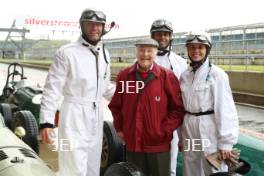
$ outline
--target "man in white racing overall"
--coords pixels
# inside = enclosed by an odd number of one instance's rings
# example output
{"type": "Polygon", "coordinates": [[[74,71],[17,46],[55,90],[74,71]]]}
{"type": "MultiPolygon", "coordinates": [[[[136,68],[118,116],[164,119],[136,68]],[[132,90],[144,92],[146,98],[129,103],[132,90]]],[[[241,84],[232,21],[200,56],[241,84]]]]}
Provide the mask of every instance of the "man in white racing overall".
{"type": "Polygon", "coordinates": [[[60,109],[60,114],[58,136],[58,143],[67,141],[68,146],[67,150],[59,148],[59,176],[99,176],[100,172],[100,164],[103,130],[103,124],[102,107],[100,103],[103,96],[110,99],[114,92],[115,88],[110,82],[110,60],[108,51],[104,47],[101,38],[105,33],[106,15],[102,12],[89,9],[85,9],[80,18],[80,23],[82,34],[77,41],[66,45],[60,48],[57,52],[55,56],[54,62],[51,66],[47,77],[42,99],[40,117],[40,132],[43,143],[52,143],[48,135],[53,132],[54,115],[58,107],[57,103],[61,96],[65,96],[60,109]]]}
{"type": "MultiPolygon", "coordinates": [[[[172,48],[172,40],[173,30],[171,22],[168,21],[164,19],[158,19],[153,22],[150,30],[151,36],[151,37],[159,43],[158,51],[157,56],[155,60],[156,63],[174,72],[174,73],[178,79],[179,81],[180,79],[181,73],[185,71],[187,68],[187,63],[186,59],[183,58],[176,54],[171,50],[172,48]]],[[[179,141],[177,130],[175,130],[173,134],[173,139],[171,143],[171,164],[170,175],[172,176],[176,176],[177,157],[178,155],[178,145],[179,141]]],[[[179,130],[178,130],[179,133],[181,131],[179,130]]]]}

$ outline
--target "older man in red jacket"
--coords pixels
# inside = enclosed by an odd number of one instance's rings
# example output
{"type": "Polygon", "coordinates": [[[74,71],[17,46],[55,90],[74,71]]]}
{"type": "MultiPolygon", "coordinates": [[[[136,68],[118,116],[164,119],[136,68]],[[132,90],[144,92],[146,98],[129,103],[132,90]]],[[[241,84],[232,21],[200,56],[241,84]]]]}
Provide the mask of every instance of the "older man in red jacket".
{"type": "Polygon", "coordinates": [[[154,62],[157,52],[158,43],[155,40],[147,38],[149,39],[142,39],[136,42],[136,52],[137,62],[130,67],[126,68],[120,72],[117,78],[117,86],[116,91],[109,105],[111,111],[114,119],[114,126],[117,132],[118,136],[122,138],[126,144],[127,154],[127,160],[133,163],[142,169],[147,175],[156,176],[170,176],[170,144],[173,132],[176,128],[180,126],[183,120],[184,112],[183,104],[181,99],[179,82],[173,72],[158,65],[154,62]]]}

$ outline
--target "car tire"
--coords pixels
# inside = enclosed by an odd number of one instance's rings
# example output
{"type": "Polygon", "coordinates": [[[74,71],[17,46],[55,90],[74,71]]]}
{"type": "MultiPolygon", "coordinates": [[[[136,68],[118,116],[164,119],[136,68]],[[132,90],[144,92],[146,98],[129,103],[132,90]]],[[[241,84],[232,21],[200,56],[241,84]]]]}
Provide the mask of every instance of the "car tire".
{"type": "Polygon", "coordinates": [[[131,163],[127,162],[119,162],[121,163],[116,163],[110,166],[106,171],[104,175],[105,176],[145,176],[145,174],[137,167],[131,163]]]}
{"type": "Polygon", "coordinates": [[[123,145],[122,140],[118,137],[116,132],[113,126],[113,123],[108,121],[106,121],[104,122],[103,131],[103,140],[102,151],[101,160],[100,175],[102,176],[108,167],[112,164],[117,162],[121,162],[123,159],[123,145]]]}
{"type": "Polygon", "coordinates": [[[12,131],[14,131],[16,127],[22,126],[25,130],[26,131],[26,135],[21,139],[28,145],[38,154],[39,154],[39,143],[38,138],[39,132],[36,120],[35,118],[30,111],[22,110],[24,111],[20,111],[16,112],[13,118],[12,125],[12,131]]]}
{"type": "Polygon", "coordinates": [[[12,117],[12,109],[10,105],[6,103],[1,103],[0,106],[0,112],[2,115],[4,119],[4,121],[6,125],[9,129],[11,129],[12,117]]]}

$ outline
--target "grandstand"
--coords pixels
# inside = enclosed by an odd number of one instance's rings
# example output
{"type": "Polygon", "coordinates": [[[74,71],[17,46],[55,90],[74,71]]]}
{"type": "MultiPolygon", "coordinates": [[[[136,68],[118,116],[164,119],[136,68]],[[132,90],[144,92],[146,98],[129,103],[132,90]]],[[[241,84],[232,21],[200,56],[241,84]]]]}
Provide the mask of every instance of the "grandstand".
{"type": "MultiPolygon", "coordinates": [[[[211,57],[213,61],[219,64],[224,64],[231,61],[225,61],[225,59],[233,59],[232,64],[244,64],[249,61],[255,64],[260,65],[264,65],[264,23],[255,23],[257,24],[242,25],[211,29],[206,31],[211,35],[213,47],[211,53],[211,57]]],[[[137,39],[148,36],[139,36],[135,37],[112,39],[105,40],[106,47],[109,49],[110,53],[113,58],[117,58],[123,60],[129,60],[134,59],[135,55],[135,49],[134,44],[137,39]]],[[[178,33],[174,33],[173,36],[172,50],[182,56],[186,58],[185,37],[186,32],[182,32],[178,33]]]]}
{"type": "MultiPolygon", "coordinates": [[[[255,23],[255,24],[232,26],[207,30],[212,37],[212,42],[213,46],[210,57],[213,62],[217,64],[242,65],[247,64],[264,65],[264,23],[255,23]]],[[[0,49],[2,56],[6,55],[9,56],[16,55],[16,58],[21,58],[17,56],[21,54],[17,46],[22,46],[22,54],[28,59],[52,59],[56,50],[60,47],[59,43],[64,45],[66,41],[60,42],[55,45],[48,39],[32,40],[23,38],[23,40],[14,42],[14,40],[0,42],[0,49]]],[[[105,44],[109,51],[113,60],[117,59],[119,61],[125,61],[129,62],[135,58],[135,41],[140,38],[148,36],[138,36],[136,37],[108,39],[104,39],[105,44]]],[[[173,36],[172,50],[187,59],[185,44],[185,34],[190,31],[185,31],[187,32],[174,33],[173,36]]]]}

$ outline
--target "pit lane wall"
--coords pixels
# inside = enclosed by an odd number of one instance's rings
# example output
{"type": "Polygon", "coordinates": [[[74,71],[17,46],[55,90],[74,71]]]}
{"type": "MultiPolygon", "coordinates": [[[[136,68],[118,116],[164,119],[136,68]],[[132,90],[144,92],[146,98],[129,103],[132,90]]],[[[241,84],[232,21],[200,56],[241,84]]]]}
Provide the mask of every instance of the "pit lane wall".
{"type": "MultiPolygon", "coordinates": [[[[236,103],[247,104],[259,107],[264,108],[264,73],[252,72],[227,71],[225,72],[229,75],[229,79],[234,98],[236,103]]],[[[112,77],[112,81],[115,81],[116,77],[116,76],[121,69],[124,69],[121,67],[112,67],[111,69],[112,77]]],[[[32,64],[21,64],[27,67],[30,67],[39,69],[48,70],[49,66],[38,65],[32,64]]]]}
{"type": "MultiPolygon", "coordinates": [[[[264,73],[252,72],[248,72],[230,71],[226,71],[227,75],[228,73],[230,83],[234,98],[237,103],[253,105],[255,106],[264,108],[264,73]]],[[[112,80],[115,81],[116,76],[118,73],[122,68],[118,67],[112,67],[111,70],[112,76],[112,80]]]]}
{"type": "Polygon", "coordinates": [[[231,71],[227,71],[228,76],[229,74],[229,79],[234,98],[236,102],[241,103],[254,104],[252,105],[260,106],[264,107],[264,73],[252,72],[245,72],[231,71]]]}

